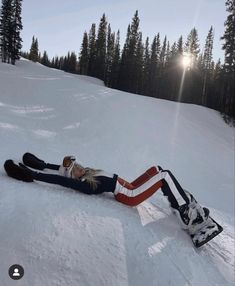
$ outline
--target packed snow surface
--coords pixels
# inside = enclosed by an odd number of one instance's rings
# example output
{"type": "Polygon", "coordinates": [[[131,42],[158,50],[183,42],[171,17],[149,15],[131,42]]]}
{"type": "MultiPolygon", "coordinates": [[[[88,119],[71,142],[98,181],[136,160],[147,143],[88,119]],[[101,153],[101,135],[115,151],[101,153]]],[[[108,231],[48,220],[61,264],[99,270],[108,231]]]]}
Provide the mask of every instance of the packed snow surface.
{"type": "Polygon", "coordinates": [[[218,112],[207,108],[140,96],[106,88],[101,81],[87,77],[69,74],[21,59],[15,66],[0,63],[0,182],[0,286],[16,285],[21,286],[139,286],[234,285],[234,128],[225,124],[218,112]],[[115,201],[112,194],[93,195],[89,196],[59,186],[36,182],[26,183],[14,180],[6,176],[3,167],[5,159],[21,160],[23,154],[29,151],[50,163],[60,163],[65,155],[75,155],[81,164],[115,173],[131,181],[153,165],[159,165],[173,172],[185,189],[191,191],[201,204],[209,208],[213,217],[223,226],[224,231],[209,243],[198,249],[194,248],[189,237],[181,228],[160,190],[149,199],[137,207],[128,207],[115,201]],[[8,277],[8,268],[15,263],[24,266],[25,276],[16,282],[8,277]]]}

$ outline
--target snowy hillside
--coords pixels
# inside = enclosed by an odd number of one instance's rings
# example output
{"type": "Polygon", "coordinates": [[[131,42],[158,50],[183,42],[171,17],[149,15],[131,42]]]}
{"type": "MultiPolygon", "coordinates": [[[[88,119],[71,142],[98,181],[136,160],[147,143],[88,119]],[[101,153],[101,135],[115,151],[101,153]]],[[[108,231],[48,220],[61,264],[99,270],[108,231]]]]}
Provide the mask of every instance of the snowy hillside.
{"type": "Polygon", "coordinates": [[[23,286],[123,286],[214,285],[223,286],[234,285],[234,129],[225,124],[217,112],[203,107],[187,104],[182,104],[130,94],[106,88],[100,81],[87,77],[69,74],[21,59],[15,66],[0,63],[0,196],[0,286],[18,285],[23,286]],[[172,171],[184,187],[192,192],[201,204],[209,207],[212,215],[224,228],[224,232],[199,250],[194,248],[189,237],[180,227],[175,216],[171,213],[166,200],[159,191],[151,198],[134,209],[116,202],[111,194],[104,194],[97,196],[89,196],[64,188],[43,183],[26,183],[17,181],[7,177],[2,166],[5,160],[9,158],[20,160],[27,150],[50,162],[60,163],[64,155],[75,155],[83,165],[102,169],[115,173],[131,181],[150,166],[158,164],[172,171]],[[8,268],[13,264],[21,264],[26,272],[23,278],[16,282],[8,277],[8,268]]]}

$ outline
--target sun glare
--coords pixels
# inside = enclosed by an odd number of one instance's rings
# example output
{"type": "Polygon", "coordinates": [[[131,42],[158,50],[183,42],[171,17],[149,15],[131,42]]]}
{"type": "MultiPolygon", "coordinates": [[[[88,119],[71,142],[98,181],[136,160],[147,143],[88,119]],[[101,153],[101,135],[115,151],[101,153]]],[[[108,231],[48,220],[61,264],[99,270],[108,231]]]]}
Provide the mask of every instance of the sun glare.
{"type": "Polygon", "coordinates": [[[182,60],[182,64],[185,69],[189,67],[191,63],[191,58],[189,54],[185,54],[184,56],[183,54],[182,60]]]}

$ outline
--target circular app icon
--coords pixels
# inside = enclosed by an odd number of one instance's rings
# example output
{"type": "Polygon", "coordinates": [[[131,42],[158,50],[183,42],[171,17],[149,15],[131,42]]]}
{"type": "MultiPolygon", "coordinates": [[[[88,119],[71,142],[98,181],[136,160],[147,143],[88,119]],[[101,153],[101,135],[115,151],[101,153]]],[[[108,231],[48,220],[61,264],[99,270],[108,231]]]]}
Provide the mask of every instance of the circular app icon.
{"type": "Polygon", "coordinates": [[[12,278],[14,280],[18,280],[22,278],[24,275],[24,270],[22,266],[17,264],[15,264],[10,267],[8,272],[11,279],[12,278]]]}

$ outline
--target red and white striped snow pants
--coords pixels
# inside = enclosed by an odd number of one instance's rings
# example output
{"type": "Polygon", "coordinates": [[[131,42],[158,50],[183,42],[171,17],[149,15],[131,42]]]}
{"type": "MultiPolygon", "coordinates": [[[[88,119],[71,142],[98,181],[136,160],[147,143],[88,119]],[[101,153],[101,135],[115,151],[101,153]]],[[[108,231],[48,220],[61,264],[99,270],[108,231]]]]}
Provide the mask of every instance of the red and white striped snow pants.
{"type": "Polygon", "coordinates": [[[163,187],[164,183],[167,183],[167,192],[164,192],[164,195],[168,196],[168,198],[172,206],[174,205],[173,200],[177,206],[186,203],[188,199],[183,190],[174,177],[170,171],[159,170],[157,167],[151,167],[143,174],[131,183],[129,183],[123,179],[119,177],[118,178],[114,194],[116,200],[124,204],[131,206],[135,206],[139,204],[144,201],[155,193],[158,189],[163,187]]]}

